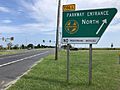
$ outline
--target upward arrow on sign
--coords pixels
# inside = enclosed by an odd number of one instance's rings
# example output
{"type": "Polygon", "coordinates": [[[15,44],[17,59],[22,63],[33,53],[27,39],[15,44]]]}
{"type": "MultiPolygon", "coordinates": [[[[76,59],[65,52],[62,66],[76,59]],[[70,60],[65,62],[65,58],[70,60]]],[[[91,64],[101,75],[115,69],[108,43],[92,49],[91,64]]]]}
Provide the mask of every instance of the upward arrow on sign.
{"type": "Polygon", "coordinates": [[[99,33],[104,24],[107,24],[107,19],[102,20],[103,23],[102,24],[96,33],[97,35],[99,33]]]}
{"type": "Polygon", "coordinates": [[[63,18],[62,29],[62,33],[63,43],[79,43],[92,44],[96,44],[99,40],[102,35],[112,20],[115,15],[116,15],[117,11],[117,9],[115,8],[106,8],[104,9],[85,10],[71,11],[69,11],[63,12],[63,18]]]}

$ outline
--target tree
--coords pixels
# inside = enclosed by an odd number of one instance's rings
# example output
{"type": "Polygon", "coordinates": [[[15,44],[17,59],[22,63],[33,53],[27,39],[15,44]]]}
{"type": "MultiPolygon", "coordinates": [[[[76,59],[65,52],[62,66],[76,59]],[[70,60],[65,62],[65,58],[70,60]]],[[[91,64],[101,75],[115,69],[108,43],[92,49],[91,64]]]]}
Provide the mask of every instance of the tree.
{"type": "Polygon", "coordinates": [[[14,37],[12,37],[9,39],[13,41],[14,39],[14,37]]]}
{"type": "Polygon", "coordinates": [[[111,48],[113,48],[113,43],[111,43],[111,48]]]}
{"type": "Polygon", "coordinates": [[[45,43],[45,40],[43,40],[43,43],[45,43]]]}
{"type": "Polygon", "coordinates": [[[3,47],[4,46],[0,45],[0,49],[3,49],[3,47]]]}
{"type": "Polygon", "coordinates": [[[13,45],[11,42],[7,44],[9,50],[13,45]]]}
{"type": "Polygon", "coordinates": [[[33,49],[34,47],[34,45],[32,44],[30,44],[26,47],[29,48],[33,49]]]}
{"type": "Polygon", "coordinates": [[[25,45],[23,43],[21,46],[22,49],[25,49],[25,45]]]}
{"type": "Polygon", "coordinates": [[[49,40],[50,43],[53,41],[49,40]]]}
{"type": "MultiPolygon", "coordinates": [[[[63,45],[62,47],[61,45],[61,48],[66,49],[67,47],[67,45],[63,45]]],[[[69,48],[72,48],[72,46],[73,45],[69,44],[69,48]]]]}
{"type": "Polygon", "coordinates": [[[17,44],[15,45],[14,45],[13,49],[18,49],[19,47],[19,45],[17,44]]]}
{"type": "Polygon", "coordinates": [[[39,45],[38,43],[37,48],[41,48],[40,43],[39,45]]]}

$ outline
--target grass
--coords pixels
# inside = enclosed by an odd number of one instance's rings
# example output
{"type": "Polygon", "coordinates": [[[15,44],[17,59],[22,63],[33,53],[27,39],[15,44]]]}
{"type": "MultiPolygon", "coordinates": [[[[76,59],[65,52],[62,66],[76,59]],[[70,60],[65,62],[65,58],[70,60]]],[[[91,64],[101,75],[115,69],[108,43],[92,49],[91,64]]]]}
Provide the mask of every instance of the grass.
{"type": "Polygon", "coordinates": [[[1,52],[0,50],[0,55],[7,55],[14,54],[22,52],[23,51],[17,50],[13,50],[15,51],[10,50],[12,51],[3,50],[1,52]]]}
{"type": "Polygon", "coordinates": [[[57,61],[54,60],[54,56],[53,55],[47,56],[49,57],[44,58],[44,60],[36,66],[32,68],[32,69],[28,74],[23,76],[20,80],[18,80],[16,84],[15,84],[7,90],[120,90],[120,64],[118,64],[118,54],[120,51],[116,50],[94,50],[93,53],[93,70],[92,68],[93,73],[92,83],[90,86],[88,83],[88,67],[89,59],[88,61],[89,53],[87,50],[82,50],[80,51],[71,51],[70,54],[70,79],[68,84],[66,81],[66,53],[65,51],[61,51],[59,54],[59,60],[57,61]]]}

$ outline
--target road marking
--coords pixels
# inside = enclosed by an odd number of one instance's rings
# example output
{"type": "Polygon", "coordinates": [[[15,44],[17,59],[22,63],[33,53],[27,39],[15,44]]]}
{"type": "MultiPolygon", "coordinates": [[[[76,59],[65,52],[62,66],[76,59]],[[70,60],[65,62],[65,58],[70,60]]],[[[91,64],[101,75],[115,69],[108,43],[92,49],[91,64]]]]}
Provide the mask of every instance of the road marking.
{"type": "Polygon", "coordinates": [[[27,57],[20,59],[19,59],[15,61],[10,62],[0,65],[0,67],[6,66],[11,64],[15,64],[14,63],[22,61],[28,59],[38,56],[44,54],[48,53],[48,51],[47,51],[43,53],[41,53],[27,57]]]}
{"type": "Polygon", "coordinates": [[[96,34],[98,34],[105,23],[106,25],[107,23],[107,19],[105,19],[101,21],[103,22],[98,30],[97,30],[96,34]]]}
{"type": "Polygon", "coordinates": [[[1,85],[5,83],[5,81],[3,81],[2,80],[1,85]]]}
{"type": "MultiPolygon", "coordinates": [[[[27,53],[28,52],[32,52],[30,51],[26,51],[22,53],[17,53],[17,55],[11,54],[13,56],[9,56],[1,58],[0,59],[3,59],[13,57],[20,56],[27,53]]],[[[34,51],[36,50],[31,50],[34,51]]],[[[3,56],[5,55],[0,55],[3,56]]]]}
{"type": "Polygon", "coordinates": [[[0,59],[11,58],[9,57],[21,56],[21,53],[20,55],[16,55],[4,57],[5,58],[0,58],[0,59]]]}

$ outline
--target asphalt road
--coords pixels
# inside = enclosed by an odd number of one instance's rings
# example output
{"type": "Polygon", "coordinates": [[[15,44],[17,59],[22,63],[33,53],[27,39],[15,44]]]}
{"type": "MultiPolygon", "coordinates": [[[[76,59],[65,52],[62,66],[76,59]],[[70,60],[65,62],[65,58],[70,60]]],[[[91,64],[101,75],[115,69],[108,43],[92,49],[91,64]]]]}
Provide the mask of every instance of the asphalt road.
{"type": "Polygon", "coordinates": [[[6,55],[0,56],[0,90],[5,90],[3,89],[7,87],[10,82],[16,79],[31,68],[31,66],[35,64],[37,61],[46,56],[53,53],[54,51],[51,49],[47,50],[29,50],[25,52],[17,54],[11,55],[6,55]]]}

